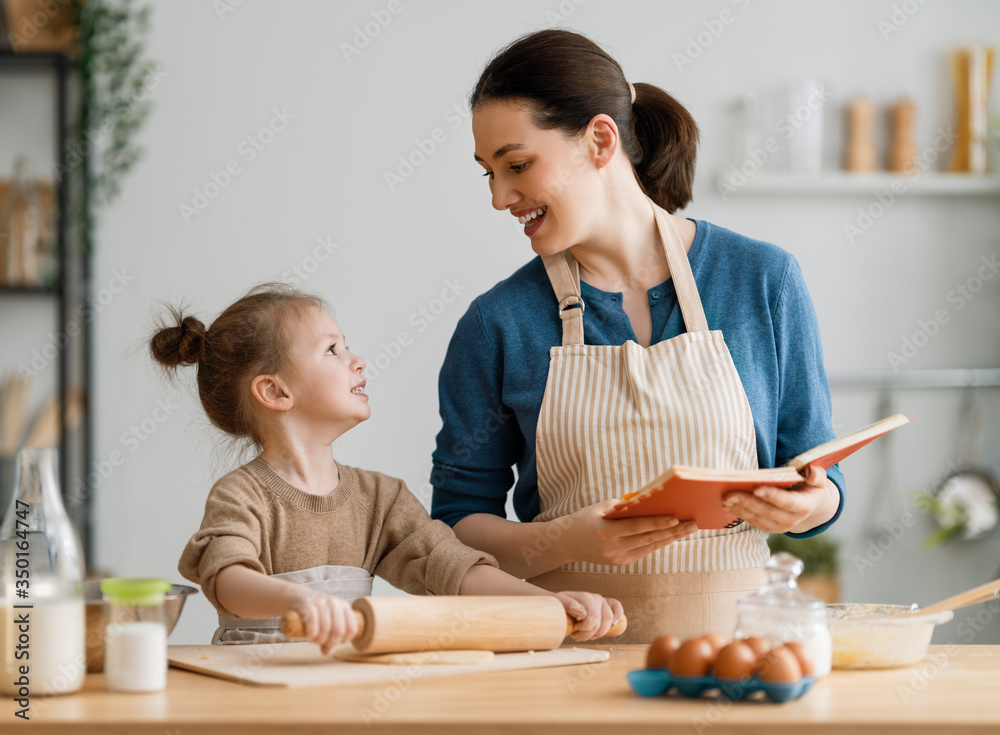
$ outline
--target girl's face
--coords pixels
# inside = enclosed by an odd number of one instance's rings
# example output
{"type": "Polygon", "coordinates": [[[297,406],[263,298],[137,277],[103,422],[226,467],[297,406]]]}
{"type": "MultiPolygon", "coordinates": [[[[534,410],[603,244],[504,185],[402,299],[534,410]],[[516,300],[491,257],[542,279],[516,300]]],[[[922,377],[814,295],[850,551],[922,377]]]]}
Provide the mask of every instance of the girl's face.
{"type": "Polygon", "coordinates": [[[305,310],[289,318],[289,329],[292,340],[287,362],[281,371],[294,400],[293,410],[297,417],[318,425],[335,427],[340,435],[370,417],[369,399],[364,390],[366,382],[362,375],[366,362],[347,349],[344,336],[335,320],[323,310],[310,305],[305,310]]]}
{"type": "Polygon", "coordinates": [[[591,148],[585,135],[570,137],[559,129],[543,130],[534,125],[529,104],[500,100],[485,103],[475,109],[472,118],[476,160],[486,170],[494,208],[501,211],[507,210],[524,225],[524,233],[530,238],[532,249],[539,254],[554,254],[585,242],[593,228],[599,198],[598,181],[591,148]]]}

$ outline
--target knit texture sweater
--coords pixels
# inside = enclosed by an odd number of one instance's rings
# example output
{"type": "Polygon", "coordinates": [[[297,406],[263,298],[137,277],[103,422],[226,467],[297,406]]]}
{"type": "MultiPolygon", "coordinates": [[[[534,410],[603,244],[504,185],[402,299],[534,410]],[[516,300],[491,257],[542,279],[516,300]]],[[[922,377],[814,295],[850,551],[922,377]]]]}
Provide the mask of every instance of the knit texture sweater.
{"type": "Polygon", "coordinates": [[[491,555],[464,546],[445,523],[431,520],[423,506],[400,479],[339,464],[340,483],[329,494],[320,496],[305,492],[286,482],[260,457],[218,479],[209,493],[200,529],[191,537],[182,554],[178,568],[183,577],[200,585],[208,600],[223,614],[237,617],[219,603],[214,586],[218,572],[232,564],[241,564],[267,575],[296,571],[324,565],[358,566],[411,594],[456,595],[467,571],[476,564],[498,565],[491,555]]]}

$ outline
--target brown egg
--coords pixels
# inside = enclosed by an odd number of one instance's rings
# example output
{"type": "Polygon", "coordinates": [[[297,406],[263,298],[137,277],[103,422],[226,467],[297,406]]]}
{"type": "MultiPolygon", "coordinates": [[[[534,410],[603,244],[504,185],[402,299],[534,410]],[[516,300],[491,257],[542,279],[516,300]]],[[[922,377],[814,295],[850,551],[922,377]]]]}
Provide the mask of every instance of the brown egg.
{"type": "Polygon", "coordinates": [[[756,670],[762,680],[766,682],[789,684],[800,682],[802,676],[802,669],[795,654],[787,646],[782,645],[768,651],[757,663],[756,670]]]}
{"type": "Polygon", "coordinates": [[[743,641],[753,649],[758,658],[762,657],[771,647],[767,640],[759,636],[750,636],[743,639],[743,641]]]}
{"type": "Polygon", "coordinates": [[[717,656],[719,652],[726,644],[726,640],[719,633],[711,632],[701,637],[708,640],[713,650],[713,655],[717,656]]]}
{"type": "Polygon", "coordinates": [[[806,647],[799,641],[791,641],[784,644],[785,647],[792,651],[798,660],[804,676],[809,676],[813,674],[814,670],[813,657],[806,647]]]}
{"type": "Polygon", "coordinates": [[[753,675],[756,662],[758,657],[753,650],[747,643],[740,641],[735,641],[721,648],[713,665],[713,674],[717,677],[725,679],[749,679],[753,675]]]}
{"type": "Polygon", "coordinates": [[[672,674],[676,676],[699,677],[707,675],[714,661],[713,649],[710,642],[703,637],[689,639],[682,644],[676,652],[670,669],[672,674]]]}
{"type": "Polygon", "coordinates": [[[676,652],[681,644],[679,639],[675,636],[671,634],[665,634],[656,639],[650,646],[647,652],[646,667],[650,669],[670,669],[676,652]]]}

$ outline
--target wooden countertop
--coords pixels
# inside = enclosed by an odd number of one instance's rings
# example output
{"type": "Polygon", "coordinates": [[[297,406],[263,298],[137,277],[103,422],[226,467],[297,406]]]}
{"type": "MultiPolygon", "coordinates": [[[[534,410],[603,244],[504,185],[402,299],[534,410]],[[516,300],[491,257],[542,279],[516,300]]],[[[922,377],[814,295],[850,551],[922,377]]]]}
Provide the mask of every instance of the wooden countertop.
{"type": "MultiPolygon", "coordinates": [[[[84,690],[73,696],[31,699],[32,733],[155,733],[159,735],[195,735],[199,733],[368,733],[372,732],[439,733],[543,733],[547,735],[622,732],[632,735],[688,732],[781,734],[847,732],[856,735],[905,731],[909,733],[995,733],[1000,731],[1000,646],[932,646],[928,659],[913,668],[878,671],[835,671],[798,701],[782,704],[754,702],[731,703],[712,698],[688,700],[673,695],[649,700],[631,693],[624,673],[642,666],[645,646],[600,646],[613,652],[606,663],[436,679],[406,680],[374,686],[298,689],[249,687],[171,668],[166,691],[154,694],[118,695],[106,693],[102,674],[88,675],[84,690]]],[[[5,701],[0,729],[25,726],[14,714],[13,701],[5,701]]]]}

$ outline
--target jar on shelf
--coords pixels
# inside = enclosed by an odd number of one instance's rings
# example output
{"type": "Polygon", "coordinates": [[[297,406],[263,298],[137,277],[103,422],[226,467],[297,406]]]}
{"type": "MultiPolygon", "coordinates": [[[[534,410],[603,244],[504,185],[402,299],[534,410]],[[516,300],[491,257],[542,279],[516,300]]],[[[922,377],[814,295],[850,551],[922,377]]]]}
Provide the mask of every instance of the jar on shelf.
{"type": "Polygon", "coordinates": [[[17,457],[16,490],[0,526],[0,691],[21,698],[37,695],[67,694],[80,690],[86,673],[85,642],[85,611],[82,589],[84,566],[80,541],[63,505],[57,477],[57,450],[53,448],[19,450],[17,457]]]}
{"type": "Polygon", "coordinates": [[[766,165],[768,153],[765,149],[765,127],[763,119],[763,108],[760,100],[751,94],[744,94],[735,103],[734,127],[730,154],[731,166],[745,175],[750,175],[758,168],[766,165]],[[746,170],[749,165],[751,172],[746,170]]]}
{"type": "Polygon", "coordinates": [[[787,552],[779,552],[770,557],[765,564],[769,582],[759,590],[737,600],[738,620],[734,638],[738,639],[750,636],[760,636],[774,646],[793,641],[800,641],[811,655],[815,677],[825,676],[831,671],[832,645],[826,605],[823,601],[798,589],[797,580],[803,569],[803,562],[787,552]]]}
{"type": "Polygon", "coordinates": [[[20,156],[15,162],[13,175],[0,218],[0,241],[3,245],[3,264],[4,282],[9,285],[38,285],[42,283],[46,264],[46,226],[41,194],[39,188],[30,177],[27,161],[20,156]]]}

